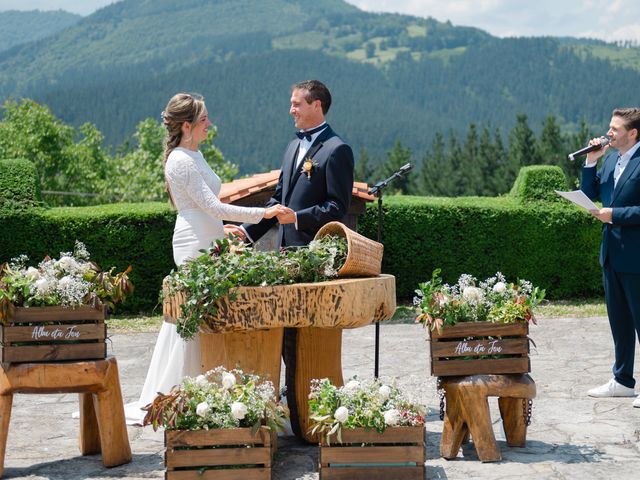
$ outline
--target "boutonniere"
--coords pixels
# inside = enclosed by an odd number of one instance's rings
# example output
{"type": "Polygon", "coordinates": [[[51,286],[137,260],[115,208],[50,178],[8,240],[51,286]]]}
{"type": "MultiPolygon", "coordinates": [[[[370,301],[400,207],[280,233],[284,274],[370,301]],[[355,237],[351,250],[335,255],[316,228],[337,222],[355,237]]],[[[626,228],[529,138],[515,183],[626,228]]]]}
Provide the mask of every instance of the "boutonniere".
{"type": "Polygon", "coordinates": [[[302,166],[301,173],[306,174],[308,179],[310,180],[312,171],[316,169],[318,167],[318,163],[309,157],[307,157],[303,162],[302,166]]]}

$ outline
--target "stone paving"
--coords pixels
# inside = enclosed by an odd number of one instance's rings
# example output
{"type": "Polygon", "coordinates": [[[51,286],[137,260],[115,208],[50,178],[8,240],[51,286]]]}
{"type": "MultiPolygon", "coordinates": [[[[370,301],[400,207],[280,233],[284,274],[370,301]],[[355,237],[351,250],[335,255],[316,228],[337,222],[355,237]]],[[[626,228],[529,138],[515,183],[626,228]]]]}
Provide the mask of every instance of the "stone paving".
{"type": "MultiPolygon", "coordinates": [[[[472,444],[465,445],[456,459],[448,461],[439,457],[439,445],[442,426],[438,413],[439,407],[435,378],[430,377],[425,333],[419,325],[381,325],[380,375],[383,380],[397,379],[397,384],[430,408],[427,424],[427,451],[426,476],[430,479],[517,479],[521,478],[552,479],[637,479],[640,471],[640,408],[632,408],[632,399],[592,399],[585,395],[586,389],[609,380],[612,357],[612,344],[606,318],[563,319],[549,318],[532,327],[530,335],[538,346],[532,353],[532,375],[537,385],[538,396],[534,403],[532,423],[528,431],[527,445],[523,448],[509,448],[505,442],[495,400],[491,404],[494,428],[503,459],[497,463],[479,463],[472,444]]],[[[77,444],[78,422],[70,417],[77,408],[77,395],[19,395],[15,396],[7,447],[4,478],[41,479],[138,479],[163,478],[163,434],[149,428],[128,427],[134,459],[130,464],[109,469],[103,468],[99,455],[80,457],[77,444]]],[[[110,350],[118,359],[125,401],[135,400],[141,387],[155,340],[155,333],[113,334],[110,350]]],[[[273,475],[274,480],[317,479],[318,448],[300,443],[292,437],[281,437],[273,475]]],[[[343,363],[345,379],[355,374],[362,378],[373,376],[374,331],[372,327],[345,331],[343,345],[343,363]]],[[[636,376],[640,371],[640,355],[636,356],[636,376]]]]}

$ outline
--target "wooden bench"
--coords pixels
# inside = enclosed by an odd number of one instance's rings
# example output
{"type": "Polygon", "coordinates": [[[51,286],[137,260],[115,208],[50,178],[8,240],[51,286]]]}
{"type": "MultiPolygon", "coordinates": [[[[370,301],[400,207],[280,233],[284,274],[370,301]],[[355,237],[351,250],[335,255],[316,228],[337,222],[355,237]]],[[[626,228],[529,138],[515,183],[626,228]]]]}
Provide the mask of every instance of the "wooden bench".
{"type": "Polygon", "coordinates": [[[500,461],[501,456],[492,427],[488,402],[488,396],[498,397],[499,407],[508,446],[524,447],[526,442],[528,400],[536,396],[536,385],[528,374],[508,374],[504,375],[476,375],[457,377],[441,378],[446,397],[446,410],[441,441],[441,456],[447,459],[452,459],[456,457],[464,440],[471,436],[479,459],[483,462],[500,461]]]}
{"type": "Polygon", "coordinates": [[[40,394],[55,393],[79,393],[80,413],[79,446],[82,456],[101,452],[103,464],[108,468],[131,462],[132,456],[125,421],[123,403],[116,360],[113,356],[103,360],[71,362],[4,364],[0,367],[0,477],[4,470],[4,460],[11,412],[14,393],[40,394]]]}

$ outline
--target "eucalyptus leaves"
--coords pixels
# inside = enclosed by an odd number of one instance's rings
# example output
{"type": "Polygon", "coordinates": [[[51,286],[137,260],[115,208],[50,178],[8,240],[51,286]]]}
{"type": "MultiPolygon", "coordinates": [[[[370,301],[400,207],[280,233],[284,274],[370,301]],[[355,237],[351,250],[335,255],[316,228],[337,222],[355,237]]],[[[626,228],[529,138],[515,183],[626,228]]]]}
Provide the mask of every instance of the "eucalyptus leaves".
{"type": "Polygon", "coordinates": [[[234,290],[238,287],[272,286],[296,283],[325,281],[337,277],[337,272],[344,263],[347,255],[347,244],[345,239],[337,236],[328,235],[311,242],[309,246],[272,252],[261,252],[246,246],[236,239],[230,238],[219,239],[198,257],[185,263],[167,277],[166,285],[170,296],[177,292],[183,292],[187,300],[181,305],[182,315],[176,321],[178,335],[186,339],[192,339],[199,330],[201,324],[208,318],[215,317],[218,311],[217,301],[226,296],[234,300],[234,290]]]}

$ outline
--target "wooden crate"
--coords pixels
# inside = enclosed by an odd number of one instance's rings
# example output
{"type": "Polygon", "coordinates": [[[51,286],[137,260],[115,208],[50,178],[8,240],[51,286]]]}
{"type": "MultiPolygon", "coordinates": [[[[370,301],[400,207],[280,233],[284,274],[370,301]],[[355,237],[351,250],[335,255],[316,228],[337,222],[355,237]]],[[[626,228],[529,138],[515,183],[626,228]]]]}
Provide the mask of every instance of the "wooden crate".
{"type": "Polygon", "coordinates": [[[8,322],[0,325],[0,361],[13,363],[100,359],[106,358],[106,335],[105,312],[103,307],[80,306],[74,308],[56,307],[17,307],[8,322]]]}
{"type": "Polygon", "coordinates": [[[249,428],[220,429],[210,430],[165,430],[165,480],[269,480],[271,476],[272,459],[276,446],[276,436],[268,427],[263,427],[254,435],[249,428]]]}
{"type": "Polygon", "coordinates": [[[374,480],[383,479],[406,480],[423,480],[425,471],[424,465],[426,458],[425,454],[424,427],[396,427],[388,428],[382,433],[362,429],[342,430],[342,444],[337,441],[336,435],[332,435],[330,446],[324,438],[320,445],[320,480],[355,480],[359,479],[374,480]]]}
{"type": "Polygon", "coordinates": [[[437,330],[430,332],[431,372],[432,376],[456,376],[482,374],[501,374],[524,373],[530,372],[528,322],[519,322],[508,324],[503,324],[484,322],[464,322],[445,326],[439,334],[437,330]]]}

